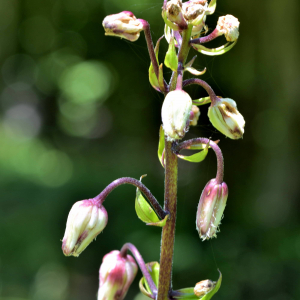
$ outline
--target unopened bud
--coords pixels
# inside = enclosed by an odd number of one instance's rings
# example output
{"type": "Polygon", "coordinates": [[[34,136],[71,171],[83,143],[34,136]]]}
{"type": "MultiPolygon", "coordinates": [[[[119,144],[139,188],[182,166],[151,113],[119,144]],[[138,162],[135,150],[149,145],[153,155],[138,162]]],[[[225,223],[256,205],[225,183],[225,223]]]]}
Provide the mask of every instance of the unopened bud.
{"type": "Polygon", "coordinates": [[[216,284],[217,283],[210,280],[203,280],[199,282],[195,285],[194,292],[194,294],[198,297],[202,297],[208,293],[215,287],[216,284]]]}
{"type": "Polygon", "coordinates": [[[113,36],[117,36],[121,38],[124,38],[131,41],[135,41],[139,38],[140,34],[140,33],[143,29],[143,22],[140,20],[136,19],[136,18],[132,12],[127,11],[123,11],[123,12],[105,17],[102,24],[105,30],[105,35],[113,36]]]}
{"type": "Polygon", "coordinates": [[[226,40],[230,42],[233,42],[237,40],[239,36],[239,27],[240,21],[239,23],[238,19],[231,15],[225,15],[227,16],[223,16],[219,17],[216,29],[220,32],[225,35],[226,40]]]}
{"type": "Polygon", "coordinates": [[[215,128],[228,137],[232,139],[238,139],[243,137],[244,131],[245,121],[243,117],[239,112],[235,101],[231,99],[227,98],[220,98],[215,104],[210,106],[208,112],[208,116],[211,122],[215,128]]]}
{"type": "Polygon", "coordinates": [[[216,179],[211,179],[206,185],[201,195],[199,202],[197,211],[196,224],[197,229],[201,239],[204,240],[215,237],[222,218],[223,214],[225,208],[228,195],[228,188],[225,182],[219,184],[216,179]]]}
{"type": "Polygon", "coordinates": [[[161,111],[164,132],[167,136],[168,140],[171,141],[177,140],[183,138],[189,127],[190,118],[190,114],[192,107],[192,100],[188,93],[182,90],[176,90],[168,93],[163,103],[162,108],[162,113],[161,111]]]}
{"type": "Polygon", "coordinates": [[[93,199],[89,199],[76,202],[71,209],[68,216],[66,228],[63,240],[62,248],[63,252],[66,256],[71,256],[69,255],[77,256],[88,246],[105,227],[107,223],[108,219],[107,213],[104,207],[93,199]]]}
{"type": "Polygon", "coordinates": [[[192,105],[192,109],[190,115],[190,126],[196,126],[200,115],[200,111],[198,107],[196,105],[192,105]]]}
{"type": "Polygon", "coordinates": [[[185,28],[187,25],[182,12],[182,4],[181,0],[170,0],[172,1],[168,1],[166,7],[166,13],[168,20],[174,23],[183,28],[185,28]]]}
{"type": "Polygon", "coordinates": [[[205,0],[190,0],[192,1],[185,2],[183,5],[183,9],[185,18],[190,21],[194,20],[200,15],[204,13],[207,1],[205,0]]]}
{"type": "Polygon", "coordinates": [[[119,251],[115,250],[105,255],[102,262],[99,273],[99,281],[98,300],[120,300],[124,299],[129,288],[136,275],[138,269],[137,265],[131,255],[126,255],[125,257],[121,256],[119,251]]]}

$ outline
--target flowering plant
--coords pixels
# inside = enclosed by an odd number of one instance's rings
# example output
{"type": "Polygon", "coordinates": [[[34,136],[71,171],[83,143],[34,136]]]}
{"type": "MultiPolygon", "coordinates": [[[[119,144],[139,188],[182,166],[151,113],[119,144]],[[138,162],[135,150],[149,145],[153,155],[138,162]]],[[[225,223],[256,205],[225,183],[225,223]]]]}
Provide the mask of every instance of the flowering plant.
{"type": "Polygon", "coordinates": [[[200,115],[199,106],[209,104],[208,116],[213,126],[222,133],[232,139],[243,138],[245,122],[232,99],[218,97],[210,86],[203,80],[196,78],[182,80],[186,71],[198,77],[206,72],[197,70],[193,66],[196,57],[187,63],[187,58],[191,47],[205,55],[221,55],[230,50],[236,43],[239,36],[239,21],[231,15],[220,17],[216,29],[207,35],[206,17],[214,13],[216,6],[216,0],[191,0],[183,3],[179,0],[163,1],[162,16],[165,22],[165,38],[169,45],[163,64],[172,71],[169,83],[165,80],[163,66],[158,61],[158,54],[161,37],[154,48],[148,21],[136,18],[132,12],[126,11],[106,17],[103,22],[106,35],[121,37],[133,42],[140,38],[140,32],[144,32],[150,56],[149,80],[153,88],[165,96],[161,111],[162,123],[159,136],[158,157],[165,170],[165,187],[164,206],[162,207],[156,199],[140,180],[127,177],[120,178],[112,182],[95,198],[78,202],[73,207],[69,215],[63,243],[63,254],[78,256],[105,227],[108,219],[103,203],[112,190],[123,184],[130,184],[137,187],[135,205],[137,216],[146,224],[162,228],[160,262],[145,263],[141,255],[135,246],[129,243],[125,244],[120,251],[113,251],[104,257],[100,270],[100,286],[98,294],[98,300],[112,299],[119,300],[123,299],[137,272],[137,266],[133,258],[134,257],[143,274],[139,284],[141,292],[151,299],[161,300],[174,299],[196,299],[209,300],[220,288],[222,277],[221,272],[218,281],[202,280],[193,287],[174,290],[171,283],[177,204],[177,194],[178,158],[194,163],[203,162],[210,148],[215,152],[217,160],[217,176],[209,181],[201,194],[196,215],[196,226],[201,239],[206,240],[216,236],[228,197],[228,188],[224,180],[224,162],[222,153],[216,141],[201,137],[182,141],[190,126],[196,125],[200,115]],[[192,84],[200,85],[208,92],[208,97],[193,100],[183,89],[192,84]],[[217,48],[206,48],[203,44],[224,35],[227,43],[217,48]],[[200,151],[188,157],[179,153],[184,149],[200,151]],[[128,255],[126,251],[131,251],[133,257],[128,255]]]}

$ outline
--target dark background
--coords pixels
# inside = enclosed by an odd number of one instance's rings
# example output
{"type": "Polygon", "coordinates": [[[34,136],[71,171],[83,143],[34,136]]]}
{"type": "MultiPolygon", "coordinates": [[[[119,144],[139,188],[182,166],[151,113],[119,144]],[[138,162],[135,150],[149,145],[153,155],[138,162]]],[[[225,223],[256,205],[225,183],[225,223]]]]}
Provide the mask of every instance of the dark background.
{"type": "MultiPolygon", "coordinates": [[[[96,196],[108,184],[118,177],[127,176],[138,178],[144,174],[149,174],[143,181],[159,200],[163,201],[164,172],[157,158],[158,136],[162,95],[154,91],[148,81],[149,59],[143,33],[137,42],[133,43],[113,37],[105,37],[101,22],[105,16],[129,9],[138,17],[150,21],[154,42],[163,34],[162,1],[106,0],[0,0],[0,262],[0,300],[95,300],[98,286],[98,270],[104,254],[120,247],[126,242],[134,242],[147,262],[159,260],[160,228],[145,226],[136,216],[134,208],[135,189],[130,186],[119,187],[105,201],[109,222],[103,233],[77,258],[62,255],[61,244],[68,212],[75,201],[96,196]]],[[[199,54],[194,66],[208,69],[203,78],[213,87],[218,95],[235,99],[246,121],[244,139],[236,141],[230,140],[214,130],[206,115],[207,107],[201,107],[201,115],[198,125],[190,130],[187,137],[203,136],[221,140],[219,144],[225,156],[225,180],[229,187],[229,198],[218,238],[211,241],[201,242],[195,229],[195,217],[198,200],[205,183],[216,175],[216,161],[213,151],[201,164],[179,163],[178,217],[174,261],[174,289],[190,286],[203,279],[218,279],[217,267],[224,273],[222,287],[214,299],[273,300],[293,300],[300,299],[299,147],[299,4],[297,0],[255,0],[249,1],[225,0],[218,3],[216,13],[206,20],[211,31],[220,15],[232,14],[240,19],[240,38],[236,46],[227,54],[213,58],[199,54]]],[[[194,99],[205,96],[205,91],[199,87],[190,87],[189,91],[194,99]]],[[[134,299],[138,293],[139,274],[126,299],[134,299]]],[[[220,38],[209,46],[221,46],[225,40],[220,38]]],[[[161,54],[166,50],[167,43],[162,41],[161,54]]],[[[166,79],[171,75],[164,67],[166,79]]],[[[191,56],[197,53],[192,49],[191,56]]]]}

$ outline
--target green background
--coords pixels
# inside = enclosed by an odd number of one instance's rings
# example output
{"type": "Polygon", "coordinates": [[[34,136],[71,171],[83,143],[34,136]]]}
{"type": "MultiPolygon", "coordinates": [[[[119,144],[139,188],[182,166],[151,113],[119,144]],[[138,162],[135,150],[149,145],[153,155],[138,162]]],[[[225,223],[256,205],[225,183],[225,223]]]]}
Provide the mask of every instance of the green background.
{"type": "MultiPolygon", "coordinates": [[[[150,21],[154,42],[163,34],[162,1],[105,0],[1,0],[0,5],[0,294],[0,300],[95,300],[98,286],[98,270],[103,256],[111,250],[120,249],[125,242],[134,242],[147,262],[159,260],[160,228],[145,226],[135,215],[134,207],[135,189],[131,186],[121,186],[109,196],[104,204],[108,212],[109,220],[104,232],[77,258],[62,255],[61,244],[68,212],[75,201],[93,197],[114,179],[124,176],[138,178],[144,174],[149,174],[143,181],[162,204],[163,197],[164,172],[157,158],[158,134],[161,121],[160,112],[163,96],[152,89],[148,81],[149,59],[143,33],[138,41],[133,43],[113,37],[105,37],[101,22],[105,16],[128,9],[138,17],[150,21]]],[[[229,198],[218,238],[211,241],[201,242],[195,229],[195,214],[201,192],[207,181],[215,176],[217,162],[212,152],[203,163],[197,164],[180,161],[179,170],[178,220],[176,234],[173,281],[175,289],[191,286],[202,279],[218,279],[217,267],[223,272],[223,284],[214,299],[300,300],[299,147],[299,13],[299,0],[258,0],[246,1],[218,0],[216,13],[207,19],[208,29],[213,30],[220,15],[232,14],[240,19],[240,38],[236,46],[223,56],[213,58],[199,54],[194,66],[201,70],[206,66],[207,72],[201,78],[207,81],[220,96],[235,99],[246,121],[245,134],[242,140],[234,141],[224,137],[213,128],[207,117],[207,107],[201,107],[201,115],[197,126],[190,129],[187,138],[202,136],[220,140],[225,159],[225,180],[229,187],[229,198]]],[[[206,96],[205,91],[199,87],[188,87],[193,99],[206,96]]],[[[126,299],[134,299],[138,293],[139,274],[126,299]]],[[[225,42],[220,38],[207,46],[219,46],[225,42]]],[[[167,43],[162,41],[161,55],[166,49],[167,43]]],[[[170,76],[169,70],[164,67],[166,79],[170,76]]]]}

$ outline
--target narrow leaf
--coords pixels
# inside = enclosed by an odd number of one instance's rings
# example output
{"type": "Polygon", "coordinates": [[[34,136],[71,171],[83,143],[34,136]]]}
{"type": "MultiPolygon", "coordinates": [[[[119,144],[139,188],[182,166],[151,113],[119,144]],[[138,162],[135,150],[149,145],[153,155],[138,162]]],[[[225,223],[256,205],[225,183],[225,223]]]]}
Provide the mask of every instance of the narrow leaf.
{"type": "Polygon", "coordinates": [[[166,54],[164,62],[166,66],[172,70],[173,71],[177,71],[178,65],[178,60],[175,47],[174,41],[174,37],[171,37],[168,50],[166,54]]]}
{"type": "Polygon", "coordinates": [[[191,44],[194,49],[203,54],[205,54],[211,56],[221,55],[227,52],[234,47],[234,46],[237,42],[237,39],[236,41],[230,44],[231,43],[226,43],[226,44],[220,47],[212,49],[207,48],[202,45],[198,44],[191,44]]]}
{"type": "Polygon", "coordinates": [[[162,63],[159,67],[159,81],[158,79],[159,86],[161,91],[164,91],[165,90],[164,85],[163,69],[163,65],[162,63]]]}
{"type": "Polygon", "coordinates": [[[194,105],[199,106],[206,104],[212,103],[211,102],[211,101],[210,97],[203,97],[205,98],[201,98],[196,100],[192,100],[194,105]]]}
{"type": "MultiPolygon", "coordinates": [[[[160,92],[161,92],[160,85],[159,87],[159,82],[156,76],[152,62],[151,63],[149,69],[149,79],[150,83],[154,89],[155,89],[160,92]]],[[[159,48],[160,42],[163,37],[163,36],[159,38],[156,44],[155,49],[154,49],[157,61],[159,64],[158,60],[159,48]]]]}
{"type": "Polygon", "coordinates": [[[185,66],[185,68],[189,67],[193,67],[192,66],[194,62],[197,57],[197,55],[195,55],[185,66]]]}
{"type": "Polygon", "coordinates": [[[182,159],[187,161],[197,163],[202,161],[206,158],[208,151],[208,147],[205,148],[201,151],[195,154],[189,156],[179,155],[181,154],[177,155],[177,156],[182,159]]]}
{"type": "Polygon", "coordinates": [[[199,71],[192,67],[187,67],[186,66],[185,71],[187,71],[192,74],[197,76],[202,75],[206,72],[206,67],[203,71],[199,71]]]}
{"type": "Polygon", "coordinates": [[[164,167],[164,164],[162,160],[162,155],[165,148],[165,138],[164,131],[162,125],[161,126],[159,132],[159,139],[158,152],[158,156],[159,160],[163,167],[164,167]]]}

